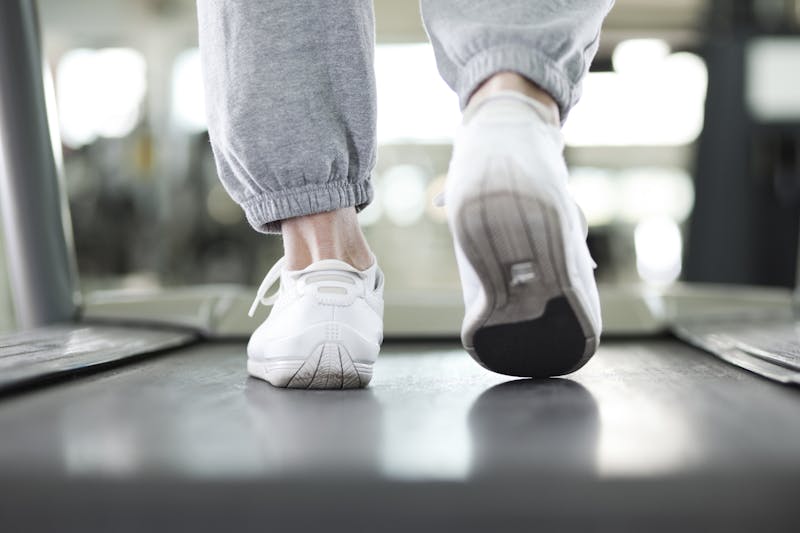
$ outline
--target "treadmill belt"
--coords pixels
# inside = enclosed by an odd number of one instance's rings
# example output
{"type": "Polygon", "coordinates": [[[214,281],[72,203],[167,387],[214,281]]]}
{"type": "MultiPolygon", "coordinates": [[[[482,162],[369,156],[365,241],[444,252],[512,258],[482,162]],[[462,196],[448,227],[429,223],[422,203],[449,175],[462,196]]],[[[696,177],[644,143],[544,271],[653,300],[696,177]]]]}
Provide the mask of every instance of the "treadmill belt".
{"type": "Polygon", "coordinates": [[[125,360],[144,356],[168,349],[187,345],[196,340],[197,334],[183,330],[177,330],[95,325],[70,324],[46,327],[0,336],[0,394],[37,384],[100,368],[125,360]]]}

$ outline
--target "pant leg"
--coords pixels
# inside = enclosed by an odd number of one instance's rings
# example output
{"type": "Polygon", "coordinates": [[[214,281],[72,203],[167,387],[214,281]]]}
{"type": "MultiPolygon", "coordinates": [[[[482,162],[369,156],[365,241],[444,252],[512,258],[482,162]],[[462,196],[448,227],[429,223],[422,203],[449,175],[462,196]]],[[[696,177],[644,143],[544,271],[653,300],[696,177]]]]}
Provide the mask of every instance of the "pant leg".
{"type": "Polygon", "coordinates": [[[279,232],[281,219],[353,206],[363,207],[373,199],[369,180],[376,156],[376,103],[374,73],[374,14],[371,0],[197,0],[199,35],[210,137],[220,179],[231,197],[242,206],[252,227],[264,233],[279,232]]]}
{"type": "Polygon", "coordinates": [[[613,4],[613,0],[421,0],[421,9],[426,28],[433,45],[439,70],[443,78],[458,94],[463,108],[476,88],[491,75],[500,71],[514,71],[530,79],[551,95],[560,107],[562,121],[580,97],[580,84],[597,50],[601,24],[613,4]]]}

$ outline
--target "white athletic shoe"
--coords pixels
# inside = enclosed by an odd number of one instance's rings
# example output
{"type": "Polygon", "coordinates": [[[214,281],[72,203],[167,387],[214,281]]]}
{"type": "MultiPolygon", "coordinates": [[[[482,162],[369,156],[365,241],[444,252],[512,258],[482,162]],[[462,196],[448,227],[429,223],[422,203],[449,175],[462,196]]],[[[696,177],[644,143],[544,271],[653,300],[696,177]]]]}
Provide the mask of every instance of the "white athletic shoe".
{"type": "Polygon", "coordinates": [[[247,349],[249,374],[279,387],[315,389],[341,389],[365,387],[369,383],[383,337],[383,299],[384,277],[376,262],[366,270],[360,271],[344,262],[336,260],[319,261],[300,271],[284,270],[282,258],[272,267],[259,288],[249,314],[253,316],[259,304],[273,305],[273,309],[262,325],[252,334],[247,349]],[[281,285],[277,293],[267,297],[266,293],[278,279],[281,285]]]}
{"type": "Polygon", "coordinates": [[[593,270],[595,266],[587,248],[585,219],[567,191],[567,170],[563,156],[563,140],[555,117],[548,117],[548,109],[536,101],[510,90],[490,97],[466,111],[463,123],[455,141],[444,195],[448,206],[448,221],[453,237],[466,308],[461,335],[465,349],[484,367],[502,374],[531,377],[547,377],[569,373],[583,366],[596,350],[601,330],[600,306],[593,270]]]}

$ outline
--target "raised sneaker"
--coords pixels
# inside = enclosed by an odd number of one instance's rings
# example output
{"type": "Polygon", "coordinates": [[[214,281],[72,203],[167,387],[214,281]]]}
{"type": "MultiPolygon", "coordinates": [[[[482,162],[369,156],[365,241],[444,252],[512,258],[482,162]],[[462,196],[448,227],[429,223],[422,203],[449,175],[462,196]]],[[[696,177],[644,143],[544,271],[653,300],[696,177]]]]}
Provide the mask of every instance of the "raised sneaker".
{"type": "Polygon", "coordinates": [[[567,190],[568,173],[563,156],[563,141],[557,119],[545,105],[518,93],[509,91],[495,94],[467,109],[455,142],[444,193],[465,303],[465,314],[461,334],[463,345],[476,361],[488,369],[506,375],[542,378],[570,373],[583,366],[596,351],[601,331],[600,305],[593,270],[595,266],[586,244],[586,221],[567,190]]]}

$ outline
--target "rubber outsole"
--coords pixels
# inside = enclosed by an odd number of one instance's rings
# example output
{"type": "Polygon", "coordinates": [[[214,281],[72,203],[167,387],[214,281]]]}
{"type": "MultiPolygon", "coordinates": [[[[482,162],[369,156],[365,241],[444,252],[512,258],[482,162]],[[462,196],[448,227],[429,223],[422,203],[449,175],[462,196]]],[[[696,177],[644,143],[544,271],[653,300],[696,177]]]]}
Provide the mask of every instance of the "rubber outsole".
{"type": "Polygon", "coordinates": [[[548,302],[544,313],[541,317],[516,323],[504,324],[479,328],[473,336],[474,349],[483,365],[496,372],[512,376],[541,378],[562,375],[573,371],[579,367],[584,355],[586,342],[579,322],[571,306],[565,297],[557,297],[548,302]]]}
{"type": "Polygon", "coordinates": [[[267,361],[261,361],[249,359],[247,364],[248,372],[251,376],[262,379],[279,388],[306,389],[353,389],[366,387],[372,378],[372,365],[354,362],[344,347],[336,343],[325,343],[319,347],[306,359],[267,361]]]}
{"type": "Polygon", "coordinates": [[[600,332],[595,332],[587,311],[568,272],[562,222],[558,206],[517,186],[521,179],[517,170],[503,162],[485,175],[481,192],[456,206],[454,236],[479,278],[486,296],[483,309],[463,326],[462,340],[466,349],[478,363],[492,371],[512,376],[542,378],[562,375],[575,371],[585,364],[595,352],[600,332]],[[516,267],[523,275],[518,283],[513,274],[516,267]],[[509,181],[500,189],[498,180],[505,176],[509,181]]]}

